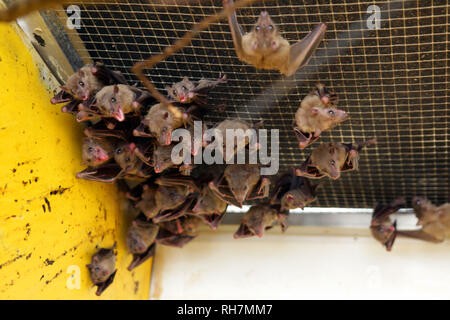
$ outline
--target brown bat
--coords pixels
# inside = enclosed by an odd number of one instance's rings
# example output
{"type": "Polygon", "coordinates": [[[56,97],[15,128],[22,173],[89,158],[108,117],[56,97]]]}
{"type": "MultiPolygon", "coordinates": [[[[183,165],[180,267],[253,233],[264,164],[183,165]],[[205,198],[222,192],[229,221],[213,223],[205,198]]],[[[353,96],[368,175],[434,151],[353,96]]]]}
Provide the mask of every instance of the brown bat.
{"type": "Polygon", "coordinates": [[[405,203],[404,198],[400,198],[395,200],[388,204],[383,204],[379,203],[375,208],[372,217],[370,228],[373,237],[378,241],[385,247],[387,251],[391,251],[395,240],[397,235],[396,222],[397,221],[391,222],[390,215],[398,211],[405,203]]]}
{"type": "Polygon", "coordinates": [[[209,181],[209,186],[220,199],[241,208],[244,201],[264,198],[268,196],[270,185],[270,180],[267,178],[262,178],[260,174],[260,168],[258,165],[248,164],[229,164],[225,169],[224,173],[216,179],[210,182],[209,181]]]}
{"type": "Polygon", "coordinates": [[[170,87],[166,85],[165,89],[168,93],[169,97],[175,101],[184,104],[189,104],[195,102],[202,106],[206,106],[206,99],[209,92],[211,90],[221,83],[226,83],[227,79],[225,75],[217,80],[210,80],[202,79],[195,83],[189,80],[188,77],[184,77],[180,82],[175,83],[170,87]]]}
{"type": "Polygon", "coordinates": [[[325,176],[327,176],[335,180],[339,178],[341,173],[342,172],[358,170],[359,158],[359,153],[363,147],[376,143],[376,138],[363,142],[346,144],[333,142],[329,143],[324,143],[315,148],[312,153],[299,168],[296,169],[296,175],[315,179],[319,179],[325,176]]]}
{"type": "Polygon", "coordinates": [[[70,101],[67,105],[63,106],[62,111],[75,114],[79,111],[78,106],[81,101],[86,101],[94,96],[103,86],[111,84],[126,84],[126,80],[120,72],[110,70],[100,63],[97,63],[93,65],[89,64],[84,66],[69,77],[65,85],[61,86],[61,90],[51,99],[51,103],[54,104],[70,101]]]}
{"type": "Polygon", "coordinates": [[[135,136],[152,137],[156,137],[158,141],[161,145],[169,145],[171,142],[172,131],[182,126],[187,121],[189,117],[185,111],[172,105],[167,106],[163,104],[157,104],[152,107],[142,121],[140,126],[135,129],[133,133],[135,136]]]}
{"type": "Polygon", "coordinates": [[[160,230],[158,234],[156,242],[163,245],[179,247],[181,248],[196,237],[198,236],[197,231],[198,226],[202,223],[202,220],[197,217],[193,216],[184,216],[174,220],[164,222],[160,224],[160,230]]]}
{"type": "Polygon", "coordinates": [[[308,146],[317,140],[322,132],[333,127],[349,118],[347,112],[333,108],[337,103],[337,95],[331,92],[322,84],[317,84],[315,89],[303,99],[295,115],[294,126],[294,131],[298,140],[300,149],[302,149],[308,146]]]}
{"type": "MultiPolygon", "coordinates": [[[[235,10],[228,17],[229,24],[231,31],[234,45],[239,60],[252,65],[258,69],[277,70],[281,73],[287,76],[291,76],[300,68],[306,65],[324,37],[326,29],[326,24],[321,23],[302,40],[292,45],[279,34],[277,26],[275,25],[267,11],[262,11],[257,22],[250,33],[245,33],[237,20],[235,10]]],[[[227,8],[234,4],[234,0],[223,0],[224,7],[227,8]]]]}
{"type": "Polygon", "coordinates": [[[204,185],[202,189],[193,208],[192,209],[192,213],[202,219],[203,222],[209,225],[212,230],[216,230],[218,226],[221,222],[225,214],[228,204],[228,203],[220,198],[210,189],[208,185],[204,185]]]}
{"type": "Polygon", "coordinates": [[[136,208],[140,209],[141,212],[145,215],[148,220],[153,218],[159,213],[160,209],[156,202],[156,198],[157,186],[155,185],[148,185],[146,184],[142,186],[143,190],[141,197],[141,199],[132,199],[135,200],[139,200],[136,204],[136,208]]]}
{"type": "Polygon", "coordinates": [[[125,137],[123,133],[119,131],[93,129],[92,127],[84,129],[84,133],[88,137],[83,139],[82,151],[82,155],[83,163],[91,167],[97,167],[102,164],[111,160],[114,156],[114,152],[120,140],[125,140],[125,137]]]}
{"type": "MultiPolygon", "coordinates": [[[[226,119],[219,123],[215,128],[221,135],[223,142],[223,150],[222,152],[224,161],[230,161],[238,151],[241,150],[251,143],[251,141],[249,136],[242,137],[244,138],[243,144],[238,145],[238,138],[237,133],[232,141],[227,138],[227,130],[232,133],[236,130],[242,130],[244,134],[249,129],[261,127],[264,121],[261,121],[252,126],[245,121],[237,119],[226,119]],[[233,150],[231,154],[227,153],[227,144],[233,144],[233,150]]],[[[256,149],[259,148],[256,137],[251,147],[256,149]]],[[[205,146],[208,144],[204,139],[203,146],[205,146]]]]}
{"type": "Polygon", "coordinates": [[[239,228],[234,235],[234,238],[241,238],[250,237],[256,235],[259,237],[263,236],[265,230],[272,228],[275,224],[279,224],[283,233],[287,228],[287,219],[288,213],[281,211],[279,205],[272,205],[265,203],[252,206],[244,215],[242,219],[239,228]]]}
{"type": "Polygon", "coordinates": [[[78,107],[81,111],[77,116],[77,121],[82,121],[95,118],[111,117],[120,122],[125,121],[125,115],[132,113],[139,116],[141,107],[153,97],[147,92],[134,87],[122,84],[118,84],[116,85],[106,86],[96,93],[95,98],[91,99],[78,107]]]}
{"type": "Polygon", "coordinates": [[[147,178],[151,176],[152,166],[150,160],[152,153],[152,143],[136,145],[135,143],[129,143],[123,142],[115,149],[114,154],[114,158],[116,162],[122,169],[125,174],[131,176],[136,176],[142,178],[147,178]]]}
{"type": "Polygon", "coordinates": [[[90,273],[90,277],[92,281],[97,287],[96,295],[100,296],[102,292],[110,286],[113,281],[117,271],[115,268],[116,258],[114,252],[115,245],[113,248],[109,249],[101,248],[92,256],[92,260],[91,264],[86,265],[90,273]]]}
{"type": "Polygon", "coordinates": [[[129,272],[130,271],[144,262],[149,258],[153,256],[155,251],[155,241],[159,231],[159,225],[148,221],[144,221],[139,217],[134,220],[128,230],[126,243],[129,250],[133,257],[132,261],[128,268],[129,272]]]}
{"type": "Polygon", "coordinates": [[[307,205],[313,202],[317,199],[316,194],[317,188],[322,184],[312,185],[311,183],[307,178],[296,176],[294,168],[279,177],[275,185],[273,194],[270,204],[281,204],[281,210],[284,211],[299,208],[303,209],[307,205]]]}

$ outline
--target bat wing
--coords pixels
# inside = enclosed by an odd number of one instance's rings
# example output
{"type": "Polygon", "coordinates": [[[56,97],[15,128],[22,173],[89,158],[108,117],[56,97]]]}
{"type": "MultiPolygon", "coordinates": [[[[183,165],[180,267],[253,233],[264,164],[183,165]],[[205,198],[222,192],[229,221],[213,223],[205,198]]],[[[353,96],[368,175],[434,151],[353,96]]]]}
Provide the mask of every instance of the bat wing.
{"type": "Polygon", "coordinates": [[[97,284],[97,288],[96,295],[99,296],[101,295],[103,291],[107,289],[112,283],[115,277],[117,270],[115,270],[106,281],[101,283],[97,284]]]}
{"type": "Polygon", "coordinates": [[[193,197],[189,197],[184,203],[177,208],[172,210],[166,210],[159,213],[153,218],[154,223],[159,223],[174,220],[180,217],[185,215],[188,211],[188,209],[192,206],[194,199],[193,197]]]}
{"type": "Polygon", "coordinates": [[[302,149],[303,149],[314,143],[319,137],[320,136],[315,136],[314,133],[305,133],[300,130],[297,126],[294,126],[294,131],[299,144],[299,148],[302,149]]]}
{"type": "Polygon", "coordinates": [[[314,166],[310,166],[310,157],[308,157],[305,161],[300,167],[295,169],[295,173],[297,176],[301,176],[313,179],[319,179],[325,176],[314,166]]]}
{"type": "Polygon", "coordinates": [[[124,171],[117,164],[113,163],[114,164],[105,164],[100,166],[96,168],[89,167],[82,171],[76,174],[77,178],[101,182],[111,183],[120,178],[124,176],[124,171]]]}
{"type": "Polygon", "coordinates": [[[75,115],[79,112],[79,108],[78,107],[81,101],[77,100],[72,100],[61,108],[61,111],[65,113],[69,113],[70,114],[75,115]]]}
{"type": "Polygon", "coordinates": [[[103,63],[96,63],[92,69],[92,73],[101,81],[106,85],[121,84],[127,84],[127,82],[125,78],[121,72],[117,71],[113,71],[106,67],[105,67],[103,63]]]}
{"type": "Polygon", "coordinates": [[[56,104],[65,102],[73,100],[73,96],[64,90],[60,90],[50,101],[52,104],[56,104]]]}
{"type": "Polygon", "coordinates": [[[144,253],[140,254],[133,254],[133,259],[131,263],[128,268],[129,271],[133,270],[135,268],[150,258],[154,256],[155,252],[155,243],[149,246],[149,247],[144,253]]]}
{"type": "Polygon", "coordinates": [[[198,236],[196,235],[178,234],[174,234],[169,231],[164,229],[160,229],[156,241],[159,244],[168,246],[172,246],[181,248],[196,237],[198,236]]]}
{"type": "Polygon", "coordinates": [[[233,236],[236,239],[240,238],[244,238],[251,237],[255,235],[247,226],[241,223],[238,229],[233,236]]]}
{"type": "Polygon", "coordinates": [[[258,182],[258,183],[253,189],[249,195],[247,195],[246,199],[248,200],[252,200],[261,199],[267,197],[268,197],[270,188],[270,180],[266,178],[261,178],[258,182]]]}

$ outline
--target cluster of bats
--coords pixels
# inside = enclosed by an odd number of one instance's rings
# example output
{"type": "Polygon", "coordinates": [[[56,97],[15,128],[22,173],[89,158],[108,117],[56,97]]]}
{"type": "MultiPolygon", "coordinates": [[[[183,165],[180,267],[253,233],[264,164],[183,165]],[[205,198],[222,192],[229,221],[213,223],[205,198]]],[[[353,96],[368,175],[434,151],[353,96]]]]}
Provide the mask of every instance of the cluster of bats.
{"type": "MultiPolygon", "coordinates": [[[[270,179],[260,175],[260,166],[256,164],[190,165],[173,163],[171,157],[173,147],[172,134],[175,129],[183,127],[193,131],[193,120],[199,120],[214,107],[209,104],[207,98],[212,88],[227,82],[225,75],[216,80],[192,81],[185,77],[181,81],[166,87],[168,103],[158,100],[147,91],[129,85],[120,72],[110,70],[100,63],[84,66],[71,76],[52,99],[52,103],[65,103],[61,111],[74,115],[79,122],[87,123],[82,148],[82,158],[87,168],[77,174],[78,178],[110,183],[124,178],[127,182],[126,196],[140,212],[130,225],[127,236],[127,246],[133,257],[128,269],[132,270],[154,255],[156,244],[182,247],[196,237],[199,225],[205,224],[213,230],[218,228],[229,204],[241,207],[246,201],[264,199],[246,212],[234,237],[240,238],[263,235],[265,231],[277,225],[284,231],[288,227],[287,220],[290,209],[303,208],[317,199],[317,189],[321,183],[315,184],[310,180],[326,177],[336,180],[344,172],[358,169],[359,154],[363,147],[377,142],[375,138],[364,142],[348,143],[332,142],[319,144],[299,168],[292,168],[275,179],[274,187],[270,189],[270,179]]],[[[237,55],[240,60],[261,69],[277,70],[288,77],[307,64],[325,34],[326,25],[321,23],[301,41],[291,45],[281,36],[266,10],[262,12],[251,32],[245,33],[237,21],[235,12],[231,10],[228,19],[237,55]]],[[[329,130],[350,117],[345,111],[337,109],[338,96],[319,83],[303,100],[294,117],[293,130],[301,150],[316,142],[323,131],[329,130]]],[[[441,241],[446,233],[446,218],[449,206],[436,208],[424,200],[416,199],[415,203],[416,213],[423,228],[419,233],[398,231],[388,217],[401,206],[400,201],[376,208],[371,227],[374,237],[390,249],[397,235],[411,236],[432,241],[441,241]]],[[[116,273],[114,249],[100,249],[93,257],[88,267],[99,296],[111,283],[116,273]]],[[[204,123],[204,128],[213,127],[223,132],[227,129],[248,129],[262,124],[251,124],[239,119],[227,119],[219,123],[204,123]]],[[[191,155],[195,156],[208,143],[202,139],[191,144],[191,155]]],[[[233,6],[233,0],[224,0],[225,8],[233,6]]],[[[243,148],[249,148],[248,140],[243,148]]]]}

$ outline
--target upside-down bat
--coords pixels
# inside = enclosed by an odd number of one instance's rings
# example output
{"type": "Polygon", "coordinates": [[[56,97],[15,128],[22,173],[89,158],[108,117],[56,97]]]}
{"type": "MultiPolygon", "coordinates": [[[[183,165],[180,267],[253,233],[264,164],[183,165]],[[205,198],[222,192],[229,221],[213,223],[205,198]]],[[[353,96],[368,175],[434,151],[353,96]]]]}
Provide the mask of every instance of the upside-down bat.
{"type": "Polygon", "coordinates": [[[155,241],[159,231],[159,225],[151,222],[140,219],[138,216],[132,223],[128,230],[126,243],[129,250],[133,257],[132,261],[127,269],[130,271],[144,262],[149,258],[153,256],[155,251],[155,241]]]}
{"type": "Polygon", "coordinates": [[[189,104],[194,102],[201,106],[206,106],[206,99],[209,92],[211,90],[221,83],[226,83],[227,81],[226,75],[225,75],[217,80],[210,80],[202,79],[197,82],[193,82],[188,79],[188,77],[184,77],[180,82],[175,83],[170,87],[166,85],[165,89],[168,93],[169,97],[178,102],[185,104],[189,104]]]}
{"type": "Polygon", "coordinates": [[[122,84],[118,84],[116,85],[106,86],[96,93],[95,97],[84,103],[79,106],[80,111],[77,115],[77,120],[80,121],[97,118],[114,118],[118,121],[121,122],[125,120],[125,115],[132,113],[135,115],[140,115],[140,110],[144,104],[149,101],[153,97],[147,92],[139,89],[135,87],[122,84]]]}
{"type": "Polygon", "coordinates": [[[115,275],[117,271],[115,268],[116,258],[114,252],[115,245],[113,248],[109,249],[101,248],[92,256],[92,260],[91,264],[86,265],[90,273],[90,277],[92,281],[97,287],[96,295],[100,296],[103,291],[110,286],[114,279],[115,275]]]}
{"type": "Polygon", "coordinates": [[[390,218],[390,215],[398,211],[405,203],[404,198],[400,198],[395,200],[388,204],[384,204],[380,203],[375,207],[372,217],[370,228],[373,237],[378,241],[385,247],[387,251],[391,251],[392,248],[397,235],[396,221],[392,222],[390,218]]]}
{"type": "Polygon", "coordinates": [[[209,225],[212,230],[216,230],[218,226],[221,222],[225,214],[228,204],[227,202],[220,198],[210,189],[208,185],[204,185],[200,193],[194,206],[191,211],[195,215],[199,217],[205,223],[209,225]]]}
{"type": "Polygon", "coordinates": [[[331,92],[322,84],[317,84],[315,89],[303,99],[300,106],[296,112],[294,123],[294,131],[298,140],[300,149],[302,149],[308,146],[317,140],[323,131],[327,130],[348,119],[348,115],[345,111],[339,110],[334,107],[337,102],[337,95],[331,92]]]}
{"type": "Polygon", "coordinates": [[[327,176],[335,180],[339,178],[341,172],[358,170],[359,158],[359,153],[363,147],[376,143],[376,138],[364,142],[352,143],[348,144],[332,142],[330,143],[324,143],[315,148],[312,153],[299,168],[296,169],[296,175],[310,178],[317,179],[327,176]]]}
{"type": "Polygon", "coordinates": [[[242,217],[240,226],[234,235],[234,238],[241,238],[250,237],[256,235],[259,237],[263,236],[265,230],[272,228],[275,224],[279,224],[283,233],[288,227],[287,222],[288,211],[281,211],[279,205],[271,205],[267,203],[252,206],[242,217]]]}
{"type": "MultiPolygon", "coordinates": [[[[228,20],[232,35],[234,46],[239,60],[250,64],[259,69],[276,70],[285,75],[290,76],[294,74],[296,70],[306,65],[324,37],[326,29],[326,24],[322,23],[318,24],[304,39],[292,45],[279,34],[278,29],[270,17],[267,11],[262,11],[257,22],[250,33],[245,33],[243,29],[239,24],[237,20],[235,10],[228,16],[228,20]]],[[[224,7],[226,8],[234,4],[234,0],[223,0],[224,7]]]]}
{"type": "Polygon", "coordinates": [[[170,168],[177,167],[182,175],[189,175],[190,171],[194,166],[191,164],[183,164],[177,165],[172,162],[172,151],[175,145],[172,144],[167,146],[163,145],[156,145],[153,154],[153,164],[155,173],[160,173],[170,168]]]}
{"type": "Polygon", "coordinates": [[[84,66],[69,77],[65,85],[61,86],[61,90],[51,99],[51,103],[54,104],[71,101],[67,105],[63,106],[62,111],[75,114],[79,111],[78,106],[81,101],[86,101],[91,98],[105,85],[120,84],[126,84],[126,80],[120,72],[110,70],[100,63],[97,63],[93,65],[89,64],[84,66]]]}
{"type": "Polygon", "coordinates": [[[151,162],[149,162],[152,154],[152,143],[142,144],[129,143],[123,142],[115,149],[114,154],[114,158],[117,164],[124,170],[124,174],[143,178],[147,178],[151,176],[152,166],[151,162]]]}
{"type": "Polygon", "coordinates": [[[110,160],[114,157],[114,152],[120,140],[125,140],[125,137],[123,133],[119,131],[105,130],[99,130],[91,127],[85,129],[84,132],[87,137],[83,139],[82,151],[82,155],[83,163],[91,167],[97,167],[102,164],[110,160]]]}
{"type": "Polygon", "coordinates": [[[215,193],[218,197],[227,202],[241,208],[244,201],[264,198],[268,196],[270,184],[270,179],[261,177],[259,165],[253,164],[230,164],[227,165],[223,174],[213,181],[209,182],[209,186],[215,193]]]}
{"type": "Polygon", "coordinates": [[[169,145],[171,142],[172,131],[182,126],[189,118],[188,114],[183,110],[172,105],[167,106],[163,104],[157,104],[152,107],[141,122],[141,124],[135,129],[133,133],[135,136],[152,137],[156,137],[158,141],[161,145],[169,145]]]}
{"type": "Polygon", "coordinates": [[[307,205],[313,202],[317,199],[316,194],[317,189],[321,184],[314,185],[306,178],[295,175],[295,169],[292,169],[279,177],[275,185],[272,198],[271,196],[271,204],[281,204],[281,210],[283,211],[298,208],[302,209],[307,205]]]}

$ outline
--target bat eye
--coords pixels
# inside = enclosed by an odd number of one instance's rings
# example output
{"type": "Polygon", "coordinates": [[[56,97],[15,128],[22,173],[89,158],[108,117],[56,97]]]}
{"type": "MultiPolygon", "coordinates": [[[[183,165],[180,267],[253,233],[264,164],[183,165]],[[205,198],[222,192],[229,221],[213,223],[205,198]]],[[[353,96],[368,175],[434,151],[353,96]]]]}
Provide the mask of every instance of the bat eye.
{"type": "Polygon", "coordinates": [[[336,113],[332,110],[329,110],[328,113],[330,116],[334,116],[335,114],[336,113]]]}
{"type": "Polygon", "coordinates": [[[259,31],[260,30],[260,26],[258,24],[255,28],[256,31],[259,31]]]}
{"type": "Polygon", "coordinates": [[[273,29],[273,25],[270,25],[266,28],[270,31],[274,30],[273,29]]]}
{"type": "Polygon", "coordinates": [[[84,87],[85,84],[83,83],[85,82],[79,81],[78,85],[81,87],[84,87]]]}
{"type": "Polygon", "coordinates": [[[182,90],[185,91],[187,91],[187,88],[184,86],[182,86],[182,90]]]}
{"type": "Polygon", "coordinates": [[[119,147],[116,151],[116,154],[120,155],[122,153],[122,149],[120,148],[119,147]]]}
{"type": "Polygon", "coordinates": [[[420,205],[421,203],[421,201],[420,200],[416,200],[415,203],[416,205],[420,205]]]}
{"type": "Polygon", "coordinates": [[[98,272],[102,271],[101,270],[98,266],[96,268],[95,266],[95,271],[98,272]]]}
{"type": "Polygon", "coordinates": [[[94,147],[90,147],[86,150],[90,153],[92,153],[94,149],[92,148],[94,147]]]}
{"type": "Polygon", "coordinates": [[[330,163],[333,167],[335,164],[335,160],[331,160],[330,163]]]}
{"type": "Polygon", "coordinates": [[[116,98],[112,97],[111,100],[112,103],[115,103],[116,102],[116,98]]]}

